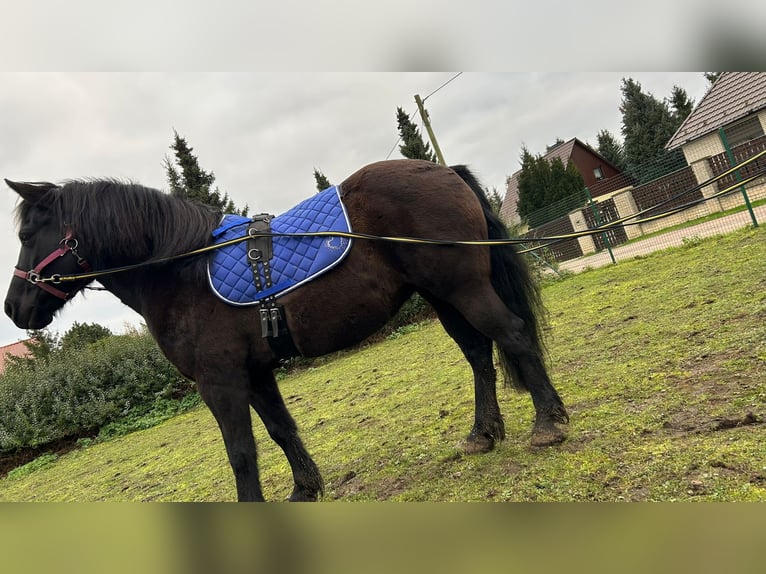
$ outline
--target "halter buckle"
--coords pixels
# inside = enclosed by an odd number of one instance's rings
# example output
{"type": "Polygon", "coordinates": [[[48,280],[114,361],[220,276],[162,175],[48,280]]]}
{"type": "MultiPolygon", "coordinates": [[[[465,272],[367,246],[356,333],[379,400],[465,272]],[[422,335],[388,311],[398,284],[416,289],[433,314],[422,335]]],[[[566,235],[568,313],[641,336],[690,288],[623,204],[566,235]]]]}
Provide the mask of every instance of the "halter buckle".
{"type": "Polygon", "coordinates": [[[74,251],[78,248],[78,239],[71,237],[66,237],[61,240],[59,244],[66,246],[69,250],[74,251]]]}

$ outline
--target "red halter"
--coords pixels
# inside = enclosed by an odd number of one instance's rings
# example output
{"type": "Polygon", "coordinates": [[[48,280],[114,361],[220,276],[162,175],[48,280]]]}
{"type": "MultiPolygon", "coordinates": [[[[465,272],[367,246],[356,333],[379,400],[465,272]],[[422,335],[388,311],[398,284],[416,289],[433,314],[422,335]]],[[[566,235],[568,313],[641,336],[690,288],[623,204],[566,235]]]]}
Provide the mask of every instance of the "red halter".
{"type": "Polygon", "coordinates": [[[32,269],[28,271],[24,271],[18,268],[14,269],[14,276],[21,278],[55,296],[66,301],[77,293],[80,287],[68,292],[63,291],[52,286],[51,284],[60,284],[60,274],[54,274],[49,277],[42,277],[41,274],[44,269],[54,261],[68,253],[72,253],[76,260],[78,265],[86,272],[91,272],[91,267],[87,261],[77,253],[78,241],[73,236],[71,230],[68,230],[66,235],[59,243],[59,247],[45,258],[32,269]]]}

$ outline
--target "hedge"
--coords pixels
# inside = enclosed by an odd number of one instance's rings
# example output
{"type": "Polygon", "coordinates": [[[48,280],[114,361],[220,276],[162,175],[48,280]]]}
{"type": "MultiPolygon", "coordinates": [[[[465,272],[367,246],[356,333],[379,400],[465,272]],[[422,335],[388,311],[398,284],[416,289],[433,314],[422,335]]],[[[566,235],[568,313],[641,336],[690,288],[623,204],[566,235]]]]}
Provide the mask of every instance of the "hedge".
{"type": "Polygon", "coordinates": [[[107,424],[136,411],[149,410],[154,403],[165,398],[178,398],[193,391],[193,384],[182,377],[167,360],[147,333],[107,337],[76,351],[59,352],[46,361],[38,361],[33,364],[13,366],[0,377],[0,452],[43,445],[61,438],[79,435],[96,430],[107,424]]]}

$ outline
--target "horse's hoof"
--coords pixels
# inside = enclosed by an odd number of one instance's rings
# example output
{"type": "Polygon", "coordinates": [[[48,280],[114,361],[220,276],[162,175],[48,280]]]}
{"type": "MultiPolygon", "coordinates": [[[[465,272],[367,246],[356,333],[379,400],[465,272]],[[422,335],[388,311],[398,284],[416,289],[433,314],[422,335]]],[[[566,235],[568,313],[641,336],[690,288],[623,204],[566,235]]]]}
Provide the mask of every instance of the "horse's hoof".
{"type": "Polygon", "coordinates": [[[288,500],[291,502],[317,502],[318,498],[318,493],[314,492],[309,492],[301,490],[302,491],[294,491],[291,495],[288,500]]]}
{"type": "Polygon", "coordinates": [[[480,454],[489,452],[493,450],[495,445],[495,440],[491,437],[484,435],[478,435],[470,434],[467,438],[462,441],[459,446],[463,453],[470,455],[473,454],[480,454]]]}
{"type": "Polygon", "coordinates": [[[538,447],[552,446],[563,442],[566,438],[566,434],[552,424],[551,425],[539,428],[535,428],[532,433],[531,442],[531,446],[538,447]]]}

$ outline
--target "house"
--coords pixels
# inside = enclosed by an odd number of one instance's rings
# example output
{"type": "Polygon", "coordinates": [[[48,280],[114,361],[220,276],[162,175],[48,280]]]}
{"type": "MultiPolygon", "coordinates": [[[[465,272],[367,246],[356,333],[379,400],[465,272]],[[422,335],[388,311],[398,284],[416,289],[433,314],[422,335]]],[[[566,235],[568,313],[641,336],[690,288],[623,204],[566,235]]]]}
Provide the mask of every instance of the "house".
{"type": "Polygon", "coordinates": [[[29,356],[31,354],[25,343],[29,342],[29,339],[25,341],[21,341],[0,347],[0,374],[4,373],[8,362],[8,358],[12,356],[23,357],[29,356]]]}
{"type": "MultiPolygon", "coordinates": [[[[603,195],[624,186],[625,182],[621,178],[615,177],[621,174],[618,168],[608,161],[595,150],[577,138],[573,138],[568,141],[558,144],[548,151],[543,157],[549,161],[560,158],[566,167],[571,160],[577,169],[593,196],[603,195]]],[[[520,219],[516,209],[519,198],[518,182],[521,171],[520,169],[506,179],[506,192],[500,213],[502,219],[509,224],[519,223],[520,219]]]]}
{"type": "MultiPolygon", "coordinates": [[[[697,182],[702,183],[730,168],[727,146],[738,163],[766,149],[766,72],[723,72],[664,147],[669,150],[680,148],[694,172],[697,182]]],[[[702,193],[706,197],[737,183],[733,175],[722,179],[718,183],[704,187],[702,193]]],[[[760,158],[741,170],[743,178],[755,174],[766,167],[766,158],[760,158]]],[[[766,197],[766,186],[762,181],[752,183],[748,191],[751,200],[766,197]]],[[[727,209],[730,203],[723,199],[710,202],[716,209],[727,209]]]]}

